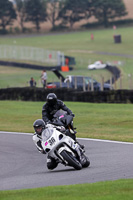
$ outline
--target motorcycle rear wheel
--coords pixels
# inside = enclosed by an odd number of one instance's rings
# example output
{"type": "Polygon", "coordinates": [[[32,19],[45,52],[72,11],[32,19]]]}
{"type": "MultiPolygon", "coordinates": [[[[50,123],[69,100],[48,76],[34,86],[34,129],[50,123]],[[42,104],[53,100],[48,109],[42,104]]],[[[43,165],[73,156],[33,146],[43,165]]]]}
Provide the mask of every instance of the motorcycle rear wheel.
{"type": "Polygon", "coordinates": [[[90,162],[88,158],[84,155],[86,162],[81,166],[84,168],[88,167],[90,164],[90,162]]]}
{"type": "Polygon", "coordinates": [[[64,151],[61,152],[61,155],[64,159],[65,160],[67,161],[69,165],[73,167],[77,170],[81,170],[82,168],[82,166],[80,162],[70,153],[64,150],[64,151]]]}

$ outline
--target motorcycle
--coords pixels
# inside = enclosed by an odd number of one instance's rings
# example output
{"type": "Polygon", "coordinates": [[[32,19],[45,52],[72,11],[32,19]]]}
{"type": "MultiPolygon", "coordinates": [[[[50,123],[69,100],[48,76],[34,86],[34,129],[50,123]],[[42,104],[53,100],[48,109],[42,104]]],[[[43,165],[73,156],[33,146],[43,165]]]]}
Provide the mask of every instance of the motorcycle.
{"type": "MultiPolygon", "coordinates": [[[[89,166],[90,164],[90,162],[86,155],[85,156],[84,150],[82,150],[78,144],[70,137],[61,132],[57,129],[57,120],[58,122],[58,126],[62,124],[61,120],[63,117],[62,115],[56,118],[56,126],[55,125],[55,119],[53,123],[54,124],[47,124],[47,128],[42,132],[42,145],[43,149],[47,155],[53,158],[58,162],[66,166],[70,166],[77,170],[81,170],[81,169],[89,166]]],[[[65,115],[65,119],[67,118],[65,115]]]]}
{"type": "Polygon", "coordinates": [[[77,129],[73,127],[73,120],[74,116],[70,115],[68,115],[65,111],[61,110],[60,110],[56,112],[53,119],[52,124],[59,126],[61,126],[65,127],[66,131],[66,135],[71,137],[73,137],[71,138],[75,140],[76,136],[75,138],[76,131],[74,130],[77,129]]]}

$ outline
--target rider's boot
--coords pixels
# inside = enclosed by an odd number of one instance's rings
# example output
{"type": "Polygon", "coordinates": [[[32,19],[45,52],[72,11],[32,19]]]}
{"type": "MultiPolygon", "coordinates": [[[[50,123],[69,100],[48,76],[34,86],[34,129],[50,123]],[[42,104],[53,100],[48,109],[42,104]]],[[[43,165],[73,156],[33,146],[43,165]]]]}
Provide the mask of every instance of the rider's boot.
{"type": "Polygon", "coordinates": [[[73,125],[73,120],[69,126],[68,126],[70,131],[72,134],[76,134],[77,132],[75,131],[76,127],[75,129],[73,125]]]}
{"type": "Polygon", "coordinates": [[[79,144],[77,144],[77,146],[76,150],[78,154],[80,162],[82,165],[83,166],[84,165],[86,161],[83,150],[80,148],[79,144]]]}
{"type": "Polygon", "coordinates": [[[86,161],[86,157],[82,154],[81,153],[80,161],[83,167],[85,165],[86,161]]]}
{"type": "Polygon", "coordinates": [[[48,156],[47,159],[47,168],[50,170],[52,170],[57,167],[57,166],[59,162],[56,161],[58,160],[56,160],[50,156],[48,156]]]}
{"type": "Polygon", "coordinates": [[[80,146],[80,148],[84,150],[84,145],[80,144],[76,139],[76,133],[78,133],[74,130],[77,129],[73,127],[73,123],[72,122],[70,127],[69,125],[69,130],[72,135],[75,135],[75,139],[74,139],[76,143],[80,146]]]}
{"type": "Polygon", "coordinates": [[[78,132],[74,131],[76,130],[70,129],[70,131],[72,134],[76,134],[78,132]]]}

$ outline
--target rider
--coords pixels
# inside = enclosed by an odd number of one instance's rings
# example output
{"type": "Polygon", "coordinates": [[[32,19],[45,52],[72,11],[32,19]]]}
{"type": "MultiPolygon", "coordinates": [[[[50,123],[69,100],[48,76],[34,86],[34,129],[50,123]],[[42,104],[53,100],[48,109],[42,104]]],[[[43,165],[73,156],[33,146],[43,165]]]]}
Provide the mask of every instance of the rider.
{"type": "Polygon", "coordinates": [[[46,122],[52,121],[54,117],[54,115],[57,111],[61,109],[67,112],[67,114],[74,116],[74,114],[72,112],[61,100],[57,99],[57,97],[55,93],[49,93],[46,98],[46,102],[43,106],[42,111],[42,119],[46,122]]]}
{"type": "MultiPolygon", "coordinates": [[[[43,154],[47,154],[46,153],[43,149],[41,144],[42,138],[42,133],[44,129],[45,129],[47,125],[45,123],[42,119],[38,119],[33,123],[34,131],[35,129],[35,134],[33,136],[33,140],[39,152],[43,154]]],[[[47,168],[51,170],[57,167],[58,163],[55,159],[50,157],[49,155],[47,158],[47,168]]],[[[62,131],[63,133],[62,127],[60,127],[60,131],[62,131]]]]}
{"type": "MultiPolygon", "coordinates": [[[[54,119],[54,115],[58,110],[62,109],[62,110],[67,112],[67,114],[73,116],[73,117],[75,116],[72,112],[61,100],[57,99],[57,97],[55,93],[49,93],[46,98],[46,102],[43,106],[42,111],[42,118],[46,123],[50,122],[54,119]]],[[[84,148],[84,145],[82,145],[77,142],[76,137],[76,131],[74,130],[73,123],[71,123],[71,128],[69,133],[67,132],[66,131],[66,135],[70,136],[73,139],[80,145],[81,148],[84,148]]]]}
{"type": "MultiPolygon", "coordinates": [[[[41,142],[42,142],[42,133],[45,128],[48,128],[48,126],[51,126],[47,124],[46,126],[45,122],[41,119],[37,119],[33,124],[33,125],[35,132],[33,136],[33,140],[39,152],[43,154],[47,154],[46,153],[43,149],[41,142]]],[[[52,170],[57,167],[57,166],[59,162],[55,159],[48,155],[47,158],[47,168],[50,170],[52,170]]],[[[55,126],[53,127],[62,132],[66,131],[65,130],[64,127],[55,126]]],[[[78,153],[79,151],[80,158],[82,163],[84,163],[84,158],[82,157],[82,153],[81,151],[77,149],[78,153]]]]}

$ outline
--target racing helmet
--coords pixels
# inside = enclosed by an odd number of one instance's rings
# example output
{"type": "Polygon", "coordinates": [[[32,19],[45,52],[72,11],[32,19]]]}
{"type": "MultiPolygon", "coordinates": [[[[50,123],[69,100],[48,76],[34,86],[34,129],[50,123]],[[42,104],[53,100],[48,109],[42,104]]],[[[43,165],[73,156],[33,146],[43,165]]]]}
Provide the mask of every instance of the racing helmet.
{"type": "Polygon", "coordinates": [[[57,101],[57,97],[55,93],[49,93],[46,98],[47,103],[52,106],[54,106],[55,105],[57,101]]]}
{"type": "Polygon", "coordinates": [[[43,129],[45,129],[45,122],[41,119],[37,119],[33,124],[34,129],[37,134],[40,135],[41,135],[43,129]]]}

